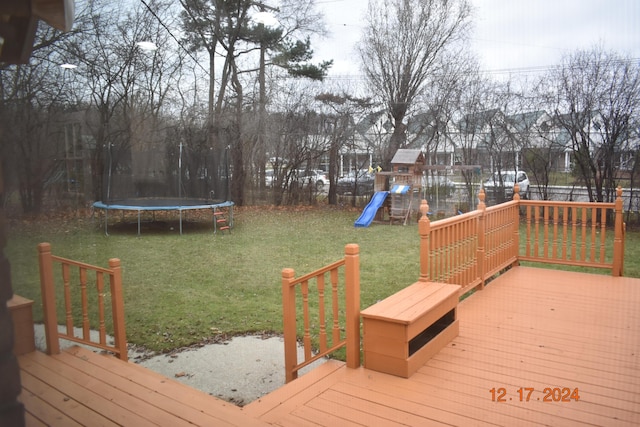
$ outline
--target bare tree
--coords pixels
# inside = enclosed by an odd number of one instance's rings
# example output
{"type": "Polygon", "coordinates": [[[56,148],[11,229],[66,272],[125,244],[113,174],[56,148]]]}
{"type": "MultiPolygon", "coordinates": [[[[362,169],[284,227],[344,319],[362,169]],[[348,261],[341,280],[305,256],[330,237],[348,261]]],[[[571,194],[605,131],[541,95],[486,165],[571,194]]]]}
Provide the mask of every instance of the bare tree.
{"type": "Polygon", "coordinates": [[[393,122],[394,130],[382,162],[387,166],[395,152],[406,143],[406,125],[404,121],[411,111],[414,101],[427,87],[429,83],[437,74],[439,64],[438,60],[450,46],[465,37],[469,26],[470,6],[467,0],[422,0],[418,1],[404,0],[370,0],[363,38],[358,48],[359,54],[366,77],[372,89],[385,105],[393,122]]]}
{"type": "Polygon", "coordinates": [[[640,70],[636,61],[629,58],[622,57],[612,52],[605,52],[601,47],[595,47],[590,50],[576,52],[564,58],[561,64],[550,72],[545,78],[547,85],[545,100],[551,111],[556,124],[566,132],[572,147],[575,166],[586,187],[591,201],[613,201],[619,177],[616,171],[617,158],[625,149],[624,145],[629,141],[637,121],[638,109],[640,105],[640,70]]]}
{"type": "Polygon", "coordinates": [[[46,189],[55,181],[62,177],[54,177],[60,155],[58,142],[61,136],[56,126],[66,102],[64,70],[59,67],[60,55],[53,49],[60,49],[65,39],[71,36],[71,33],[63,33],[41,24],[35,36],[33,53],[27,64],[13,65],[5,65],[0,75],[0,113],[2,120],[0,127],[0,155],[6,181],[5,195],[9,195],[12,190],[17,188],[24,213],[40,213],[46,189]]]}
{"type": "Polygon", "coordinates": [[[94,196],[97,200],[112,196],[110,187],[104,185],[103,164],[109,164],[107,157],[120,159],[129,155],[133,143],[142,146],[164,131],[161,116],[169,111],[172,105],[165,101],[177,83],[184,53],[177,49],[163,25],[172,14],[169,3],[154,2],[145,6],[138,4],[122,13],[116,13],[109,2],[92,1],[89,19],[80,27],[78,36],[68,43],[66,50],[77,62],[85,80],[84,105],[90,110],[86,121],[96,145],[94,155],[94,196]],[[155,51],[144,51],[138,42],[151,41],[158,47],[155,51]]]}
{"type": "Polygon", "coordinates": [[[461,172],[468,197],[467,203],[469,208],[475,207],[480,171],[476,170],[475,166],[480,166],[488,155],[486,147],[486,129],[487,113],[493,106],[489,99],[492,88],[491,82],[481,75],[476,67],[472,66],[466,72],[463,67],[459,75],[458,83],[451,93],[447,103],[443,104],[441,114],[447,122],[447,139],[451,141],[455,147],[455,163],[461,167],[461,172]]]}

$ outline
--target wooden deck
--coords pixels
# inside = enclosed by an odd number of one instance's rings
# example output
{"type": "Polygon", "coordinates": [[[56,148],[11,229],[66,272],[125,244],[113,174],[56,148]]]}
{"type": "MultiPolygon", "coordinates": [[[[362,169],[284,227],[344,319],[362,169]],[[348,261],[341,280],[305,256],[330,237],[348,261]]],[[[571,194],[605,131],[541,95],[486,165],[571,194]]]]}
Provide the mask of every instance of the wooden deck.
{"type": "Polygon", "coordinates": [[[317,370],[245,407],[245,412],[273,424],[297,426],[312,425],[376,425],[502,425],[506,426],[555,425],[640,426],[640,280],[517,266],[459,305],[460,335],[408,380],[360,368],[351,370],[338,363],[325,364],[323,377],[317,370]],[[567,387],[579,390],[580,399],[567,402],[543,402],[546,387],[567,387]],[[505,402],[492,401],[491,388],[506,390],[505,402]],[[535,388],[528,401],[520,402],[517,389],[535,388]]]}
{"type": "Polygon", "coordinates": [[[121,361],[111,356],[101,355],[79,347],[74,347],[53,357],[37,351],[21,356],[19,360],[23,389],[19,398],[25,406],[27,426],[210,426],[220,425],[241,426],[262,426],[267,424],[244,414],[239,407],[208,395],[135,364],[121,361]]]}
{"type": "MultiPolygon", "coordinates": [[[[555,425],[640,426],[640,280],[517,266],[459,304],[460,335],[408,379],[392,376],[361,368],[349,369],[341,362],[331,361],[244,408],[239,408],[132,364],[77,348],[56,356],[32,353],[20,357],[23,391],[20,398],[27,408],[28,425],[277,425],[285,426],[412,425],[555,425]],[[546,387],[578,389],[579,400],[543,402],[546,387]],[[520,401],[518,388],[534,388],[529,401],[520,401]],[[504,402],[493,401],[490,389],[496,389],[495,398],[504,395],[504,402]]],[[[523,390],[525,400],[529,391],[523,390]]]]}

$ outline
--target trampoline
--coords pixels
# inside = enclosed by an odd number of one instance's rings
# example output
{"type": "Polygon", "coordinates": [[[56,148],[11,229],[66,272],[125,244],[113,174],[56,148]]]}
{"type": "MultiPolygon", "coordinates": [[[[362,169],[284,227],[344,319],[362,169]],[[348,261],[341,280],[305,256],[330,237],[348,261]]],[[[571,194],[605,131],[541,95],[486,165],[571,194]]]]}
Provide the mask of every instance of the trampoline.
{"type": "Polygon", "coordinates": [[[104,165],[102,179],[102,200],[93,203],[94,209],[104,211],[104,231],[108,236],[109,218],[109,211],[124,211],[137,211],[138,236],[141,234],[142,212],[177,211],[179,216],[179,231],[183,234],[183,211],[211,209],[215,234],[218,229],[218,223],[225,222],[224,227],[230,230],[233,225],[233,202],[229,200],[229,183],[228,148],[215,149],[202,142],[183,142],[175,143],[167,139],[150,135],[137,138],[133,135],[129,140],[106,145],[103,157],[104,165]]]}
{"type": "Polygon", "coordinates": [[[108,214],[109,210],[116,210],[137,211],[137,231],[139,236],[141,233],[141,213],[144,211],[178,211],[179,215],[179,231],[182,236],[183,230],[183,219],[182,212],[186,210],[212,209],[212,220],[214,227],[214,234],[217,230],[216,214],[220,209],[227,208],[229,212],[228,219],[228,223],[229,227],[233,227],[233,209],[234,203],[230,201],[216,201],[200,199],[147,198],[133,198],[131,199],[115,200],[108,204],[101,201],[96,202],[92,205],[96,209],[104,210],[105,214],[105,235],[108,235],[108,214]]]}

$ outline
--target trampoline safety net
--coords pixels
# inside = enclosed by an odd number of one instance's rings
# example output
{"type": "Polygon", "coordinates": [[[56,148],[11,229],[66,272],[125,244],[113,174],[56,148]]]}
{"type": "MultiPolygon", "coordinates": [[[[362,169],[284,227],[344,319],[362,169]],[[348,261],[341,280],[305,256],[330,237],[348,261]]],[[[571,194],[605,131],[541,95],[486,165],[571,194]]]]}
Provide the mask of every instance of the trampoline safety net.
{"type": "Polygon", "coordinates": [[[216,150],[203,146],[190,147],[184,143],[139,144],[123,146],[111,145],[107,147],[104,158],[103,192],[103,203],[107,205],[116,204],[129,204],[135,200],[137,205],[155,199],[159,204],[163,200],[172,205],[190,204],[197,200],[202,203],[217,203],[227,201],[229,196],[229,170],[226,150],[216,150]]]}

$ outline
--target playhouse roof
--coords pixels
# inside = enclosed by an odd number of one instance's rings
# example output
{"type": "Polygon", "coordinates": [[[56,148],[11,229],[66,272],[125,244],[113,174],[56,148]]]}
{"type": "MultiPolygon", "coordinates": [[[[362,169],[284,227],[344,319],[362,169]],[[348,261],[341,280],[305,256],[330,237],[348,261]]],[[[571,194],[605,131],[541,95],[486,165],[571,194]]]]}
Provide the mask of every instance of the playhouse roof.
{"type": "Polygon", "coordinates": [[[419,162],[424,164],[424,156],[421,150],[417,149],[399,149],[396,153],[391,161],[391,164],[403,164],[412,165],[419,162]]]}

